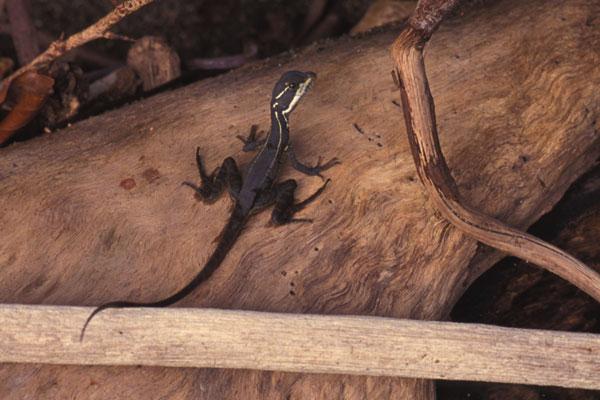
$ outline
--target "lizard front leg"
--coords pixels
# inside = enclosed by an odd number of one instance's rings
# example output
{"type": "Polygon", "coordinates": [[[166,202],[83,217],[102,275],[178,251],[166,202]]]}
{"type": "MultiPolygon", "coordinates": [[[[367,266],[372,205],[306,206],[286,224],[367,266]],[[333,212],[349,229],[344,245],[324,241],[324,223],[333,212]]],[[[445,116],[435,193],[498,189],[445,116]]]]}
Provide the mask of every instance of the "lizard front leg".
{"type": "Polygon", "coordinates": [[[297,181],[290,179],[276,185],[273,190],[275,194],[275,203],[271,218],[272,223],[276,225],[280,225],[299,222],[312,222],[312,219],[305,219],[307,218],[297,219],[293,218],[295,213],[299,212],[321,195],[327,185],[330,181],[329,179],[314,193],[304,200],[298,203],[295,203],[294,194],[297,187],[297,181]]]}
{"type": "Polygon", "coordinates": [[[297,159],[290,144],[287,150],[288,157],[290,161],[293,168],[307,175],[312,176],[318,176],[322,178],[321,172],[326,170],[336,165],[341,163],[341,161],[335,157],[331,159],[327,162],[325,164],[321,164],[322,159],[320,156],[317,163],[315,166],[309,166],[302,163],[297,159]]]}
{"type": "Polygon", "coordinates": [[[236,197],[239,192],[242,185],[242,178],[234,158],[229,157],[224,160],[221,166],[216,169],[209,175],[206,172],[201,159],[199,147],[196,151],[196,161],[201,181],[200,186],[186,181],[182,184],[188,186],[195,190],[197,198],[203,202],[212,203],[217,199],[226,187],[228,187],[233,197],[236,197]]]}
{"type": "Polygon", "coordinates": [[[249,135],[245,139],[242,135],[235,136],[244,143],[242,150],[245,152],[249,152],[254,151],[265,143],[267,139],[257,139],[258,125],[252,125],[249,135]]]}

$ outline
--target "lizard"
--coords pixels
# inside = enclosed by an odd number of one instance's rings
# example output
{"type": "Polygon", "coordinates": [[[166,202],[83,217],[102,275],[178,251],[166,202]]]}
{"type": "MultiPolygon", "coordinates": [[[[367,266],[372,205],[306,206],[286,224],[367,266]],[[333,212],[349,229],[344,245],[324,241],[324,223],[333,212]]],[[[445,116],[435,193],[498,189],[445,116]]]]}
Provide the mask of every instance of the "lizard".
{"type": "Polygon", "coordinates": [[[303,201],[295,202],[294,194],[298,183],[292,179],[276,182],[279,170],[285,154],[295,169],[309,176],[322,176],[321,172],[326,170],[341,162],[336,157],[323,164],[320,159],[315,166],[309,166],[302,163],[296,158],[290,139],[289,116],[300,100],[308,91],[316,78],[316,74],[312,72],[288,71],[282,75],[273,88],[270,106],[271,128],[265,139],[257,139],[255,125],[247,138],[237,136],[244,144],[243,151],[253,151],[261,147],[250,163],[243,178],[233,157],[227,157],[220,166],[209,175],[205,170],[200,153],[200,148],[196,148],[196,162],[201,182],[199,186],[187,181],[182,184],[193,189],[198,200],[209,204],[217,200],[227,186],[234,203],[229,219],[216,241],[217,244],[213,252],[197,275],[185,286],[175,293],[161,300],[146,303],[125,301],[116,301],[105,303],[95,308],[86,320],[80,334],[80,341],[82,341],[87,327],[94,316],[104,310],[113,308],[150,307],[166,307],[183,299],[209,278],[220,265],[240,235],[244,226],[251,215],[269,206],[274,205],[271,217],[272,225],[279,225],[300,222],[312,222],[311,219],[294,218],[295,214],[312,202],[323,192],[330,180],[326,180],[321,187],[303,201]]]}

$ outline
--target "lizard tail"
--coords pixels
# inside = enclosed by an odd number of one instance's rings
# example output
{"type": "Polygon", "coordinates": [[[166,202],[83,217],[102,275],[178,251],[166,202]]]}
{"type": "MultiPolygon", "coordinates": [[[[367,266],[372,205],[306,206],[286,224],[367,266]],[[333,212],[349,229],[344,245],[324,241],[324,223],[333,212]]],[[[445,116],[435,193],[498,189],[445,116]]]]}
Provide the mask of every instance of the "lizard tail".
{"type": "Polygon", "coordinates": [[[94,309],[85,322],[80,335],[80,342],[82,341],[87,327],[91,321],[93,317],[102,311],[111,308],[120,308],[149,307],[156,308],[169,306],[179,301],[188,295],[193,291],[202,283],[209,279],[214,272],[220,265],[239,236],[246,221],[246,217],[241,210],[235,207],[229,220],[219,237],[220,238],[214,251],[201,271],[184,287],[172,295],[159,301],[145,303],[139,302],[116,301],[103,304],[94,309]]]}

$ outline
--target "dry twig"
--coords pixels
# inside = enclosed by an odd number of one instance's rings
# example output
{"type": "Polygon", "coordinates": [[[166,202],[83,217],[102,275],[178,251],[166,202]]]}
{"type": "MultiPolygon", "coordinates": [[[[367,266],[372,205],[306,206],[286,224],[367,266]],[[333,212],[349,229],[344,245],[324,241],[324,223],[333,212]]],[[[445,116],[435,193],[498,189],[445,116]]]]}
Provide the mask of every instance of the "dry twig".
{"type": "Polygon", "coordinates": [[[196,58],[188,61],[187,64],[188,68],[202,70],[226,70],[240,67],[256,57],[258,53],[258,47],[256,43],[251,42],[244,46],[244,51],[239,54],[228,56],[209,58],[196,58]]]}
{"type": "Polygon", "coordinates": [[[328,0],[312,0],[309,6],[308,11],[305,17],[300,30],[296,38],[296,42],[303,40],[306,35],[317,23],[324,13],[328,3],[328,0]]]}
{"type": "Polygon", "coordinates": [[[424,66],[423,51],[424,46],[446,15],[458,4],[459,0],[420,0],[412,16],[392,47],[392,56],[395,61],[401,91],[404,115],[411,149],[420,179],[440,212],[449,222],[468,235],[488,245],[536,264],[564,278],[600,302],[600,275],[578,260],[559,249],[535,237],[508,226],[468,206],[464,205],[441,150],[436,126],[434,104],[431,94],[424,66]]]}
{"type": "Polygon", "coordinates": [[[113,26],[127,16],[144,6],[154,1],[152,0],[125,0],[112,11],[92,25],[66,39],[59,39],[53,42],[47,49],[28,64],[20,68],[2,82],[2,87],[0,87],[0,101],[2,101],[7,88],[12,80],[26,71],[37,70],[44,68],[51,62],[62,56],[69,51],[98,38],[110,38],[115,37],[109,31],[113,26]]]}

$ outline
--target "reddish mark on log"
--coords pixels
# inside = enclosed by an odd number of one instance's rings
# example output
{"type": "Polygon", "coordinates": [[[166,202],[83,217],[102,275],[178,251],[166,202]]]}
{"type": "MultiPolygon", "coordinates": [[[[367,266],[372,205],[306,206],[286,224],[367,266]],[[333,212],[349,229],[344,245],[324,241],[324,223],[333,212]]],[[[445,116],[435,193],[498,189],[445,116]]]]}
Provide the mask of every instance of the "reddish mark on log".
{"type": "Polygon", "coordinates": [[[153,168],[147,168],[142,174],[142,175],[146,180],[149,184],[156,180],[160,177],[160,174],[158,170],[153,168]]]}
{"type": "Polygon", "coordinates": [[[121,187],[126,190],[130,190],[134,188],[136,185],[136,183],[134,179],[132,178],[128,178],[123,180],[122,180],[119,185],[121,187]]]}

